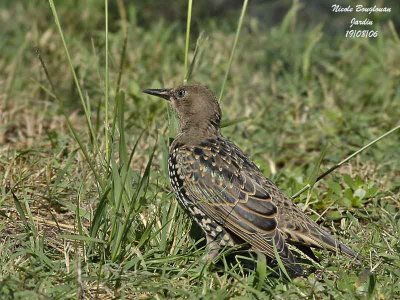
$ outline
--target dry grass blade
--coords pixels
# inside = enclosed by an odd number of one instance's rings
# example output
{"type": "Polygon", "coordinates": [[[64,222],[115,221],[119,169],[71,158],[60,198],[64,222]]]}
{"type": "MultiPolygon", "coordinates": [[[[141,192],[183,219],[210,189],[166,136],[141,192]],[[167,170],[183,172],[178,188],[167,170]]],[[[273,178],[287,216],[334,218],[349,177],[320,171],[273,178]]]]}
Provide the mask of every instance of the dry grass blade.
{"type": "MultiPolygon", "coordinates": [[[[397,130],[400,129],[400,125],[398,125],[372,141],[347,157],[317,177],[314,183],[314,184],[319,181],[350,160],[354,157],[372,146],[378,142],[382,139],[391,134],[397,130]]],[[[292,199],[297,197],[304,192],[311,188],[312,184],[307,184],[307,185],[297,192],[291,197],[292,199]]]]}

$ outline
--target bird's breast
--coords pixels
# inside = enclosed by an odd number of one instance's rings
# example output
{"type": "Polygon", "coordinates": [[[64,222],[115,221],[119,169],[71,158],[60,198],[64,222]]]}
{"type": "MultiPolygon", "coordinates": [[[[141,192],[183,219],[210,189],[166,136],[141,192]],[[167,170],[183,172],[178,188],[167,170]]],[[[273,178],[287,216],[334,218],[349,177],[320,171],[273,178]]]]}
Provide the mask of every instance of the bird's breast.
{"type": "Polygon", "coordinates": [[[168,165],[169,177],[171,185],[176,195],[179,202],[184,208],[188,210],[191,205],[191,202],[187,195],[185,190],[183,181],[184,179],[184,175],[182,171],[182,166],[179,165],[178,160],[178,151],[176,148],[171,150],[169,156],[168,161],[168,165]]]}

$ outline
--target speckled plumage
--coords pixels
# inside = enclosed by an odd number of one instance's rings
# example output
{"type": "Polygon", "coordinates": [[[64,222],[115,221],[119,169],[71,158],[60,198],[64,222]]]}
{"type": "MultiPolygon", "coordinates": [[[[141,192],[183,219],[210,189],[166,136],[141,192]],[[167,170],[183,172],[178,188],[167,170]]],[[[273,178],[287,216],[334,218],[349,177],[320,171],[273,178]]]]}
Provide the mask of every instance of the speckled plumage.
{"type": "Polygon", "coordinates": [[[287,243],[337,250],[349,256],[356,256],[352,250],[338,241],[334,237],[304,214],[290,199],[286,197],[272,181],[265,177],[255,164],[233,143],[221,135],[219,127],[221,116],[219,105],[213,93],[203,85],[179,86],[174,89],[148,90],[144,92],[170,100],[180,119],[180,132],[171,145],[168,166],[171,183],[179,202],[205,232],[210,248],[210,258],[216,257],[220,246],[233,246],[239,241],[248,243],[255,250],[274,258],[274,246],[284,262],[297,272],[301,271],[287,243]]]}

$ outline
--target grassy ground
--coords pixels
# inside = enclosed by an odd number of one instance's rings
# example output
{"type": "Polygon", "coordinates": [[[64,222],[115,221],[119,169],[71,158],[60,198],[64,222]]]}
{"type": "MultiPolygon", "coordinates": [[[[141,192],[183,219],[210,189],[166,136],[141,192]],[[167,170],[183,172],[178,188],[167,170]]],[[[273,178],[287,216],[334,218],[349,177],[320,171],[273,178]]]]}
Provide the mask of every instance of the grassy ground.
{"type": "MultiPolygon", "coordinates": [[[[201,259],[204,254],[204,240],[191,227],[189,219],[177,205],[167,180],[166,165],[169,137],[174,137],[176,121],[166,104],[141,93],[141,89],[177,85],[183,81],[185,33],[182,24],[158,19],[143,24],[144,7],[131,5],[125,8],[114,3],[110,6],[109,19],[108,48],[105,42],[104,7],[97,1],[74,1],[57,4],[57,11],[71,59],[69,62],[50,8],[45,1],[14,2],[0,8],[2,28],[0,43],[0,213],[0,299],[113,299],[160,299],[181,298],[204,299],[298,299],[367,299],[392,299],[400,297],[399,215],[400,199],[400,135],[396,132],[344,165],[294,201],[362,256],[363,266],[357,266],[343,256],[316,250],[321,262],[319,273],[289,281],[259,260],[256,270],[246,270],[244,262],[229,262],[222,253],[220,263],[212,268],[205,267],[201,259]],[[38,46],[54,87],[49,82],[33,47],[38,46]],[[71,72],[71,65],[77,77],[80,90],[71,72]],[[127,32],[126,52],[124,53],[125,28],[127,32]]],[[[222,102],[224,133],[250,154],[266,175],[272,178],[288,195],[292,195],[316,176],[371,140],[398,125],[400,109],[400,39],[392,23],[386,19],[375,26],[381,31],[378,39],[345,39],[343,32],[327,36],[322,25],[304,25],[298,21],[296,9],[292,9],[278,25],[265,29],[259,20],[247,16],[240,38],[222,102]],[[319,159],[325,148],[325,153],[318,171],[319,159]]],[[[189,55],[192,59],[197,35],[202,29],[205,33],[193,80],[210,86],[217,94],[220,90],[234,38],[235,23],[216,19],[196,20],[196,5],[193,12],[194,28],[189,55]]],[[[185,4],[181,14],[187,15],[185,4]]]]}

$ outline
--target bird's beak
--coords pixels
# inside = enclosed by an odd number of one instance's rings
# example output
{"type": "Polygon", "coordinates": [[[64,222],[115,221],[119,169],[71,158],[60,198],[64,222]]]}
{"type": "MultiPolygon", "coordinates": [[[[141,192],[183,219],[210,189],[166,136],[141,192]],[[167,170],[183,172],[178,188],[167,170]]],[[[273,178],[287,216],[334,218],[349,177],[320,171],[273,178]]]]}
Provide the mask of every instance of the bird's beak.
{"type": "Polygon", "coordinates": [[[155,96],[163,98],[169,101],[170,101],[170,89],[147,89],[143,90],[144,93],[155,96]]]}

